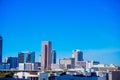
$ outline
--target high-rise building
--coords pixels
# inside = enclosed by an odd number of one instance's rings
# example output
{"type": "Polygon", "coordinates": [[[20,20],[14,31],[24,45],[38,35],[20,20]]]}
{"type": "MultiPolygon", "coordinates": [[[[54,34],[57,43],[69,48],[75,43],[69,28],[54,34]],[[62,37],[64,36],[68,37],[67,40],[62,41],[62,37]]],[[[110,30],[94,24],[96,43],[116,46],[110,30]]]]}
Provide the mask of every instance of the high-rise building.
{"type": "Polygon", "coordinates": [[[54,50],[52,50],[52,64],[56,64],[56,51],[54,50]]]}
{"type": "Polygon", "coordinates": [[[10,65],[11,70],[12,69],[16,69],[18,66],[18,57],[8,57],[7,59],[7,63],[11,64],[10,65]]]}
{"type": "Polygon", "coordinates": [[[51,68],[51,55],[52,43],[49,41],[44,41],[42,42],[41,55],[41,66],[42,70],[46,70],[44,69],[50,70],[51,68]]]}
{"type": "Polygon", "coordinates": [[[2,36],[0,34],[0,63],[2,63],[2,45],[3,39],[2,41],[2,36]]]}
{"type": "Polygon", "coordinates": [[[35,61],[35,52],[25,51],[23,52],[19,52],[18,55],[18,63],[34,63],[35,61]]]}
{"type": "Polygon", "coordinates": [[[75,50],[73,50],[72,53],[72,58],[75,58],[75,62],[79,61],[83,61],[83,52],[77,49],[75,50]]]}

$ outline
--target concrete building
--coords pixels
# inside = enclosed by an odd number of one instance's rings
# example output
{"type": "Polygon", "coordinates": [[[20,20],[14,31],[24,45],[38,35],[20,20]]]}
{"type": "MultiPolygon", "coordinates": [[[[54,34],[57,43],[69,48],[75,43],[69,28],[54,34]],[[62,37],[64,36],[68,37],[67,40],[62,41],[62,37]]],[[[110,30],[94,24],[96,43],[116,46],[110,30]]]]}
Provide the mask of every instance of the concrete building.
{"type": "Polygon", "coordinates": [[[4,60],[4,63],[7,63],[8,62],[8,58],[7,56],[4,60]]]}
{"type": "Polygon", "coordinates": [[[65,59],[61,59],[59,60],[59,64],[60,64],[64,65],[66,69],[70,69],[75,67],[75,59],[73,58],[63,58],[65,59]]]}
{"type": "Polygon", "coordinates": [[[52,64],[56,64],[56,51],[54,50],[52,50],[52,64]]]}
{"type": "Polygon", "coordinates": [[[86,61],[86,68],[91,68],[101,63],[97,61],[86,61]]]}
{"type": "Polygon", "coordinates": [[[40,72],[39,75],[39,80],[48,80],[48,73],[42,72],[40,72]]]}
{"type": "Polygon", "coordinates": [[[110,73],[109,71],[108,80],[120,80],[120,71],[111,71],[110,73]]]}
{"type": "Polygon", "coordinates": [[[99,71],[105,71],[109,72],[110,71],[114,71],[118,70],[118,67],[113,67],[108,66],[104,67],[97,67],[99,71]]]}
{"type": "Polygon", "coordinates": [[[40,62],[35,62],[34,65],[34,70],[40,70],[41,64],[40,62]]]}
{"type": "Polygon", "coordinates": [[[12,69],[16,69],[18,66],[18,57],[8,57],[7,59],[7,63],[11,64],[10,65],[11,70],[12,69]]]}
{"type": "Polygon", "coordinates": [[[77,49],[76,49],[72,51],[72,58],[75,58],[75,62],[79,61],[83,61],[83,52],[77,49]]]}
{"type": "Polygon", "coordinates": [[[2,63],[2,46],[3,40],[1,34],[0,36],[0,63],[2,63]]]}
{"type": "Polygon", "coordinates": [[[44,69],[50,70],[51,68],[51,61],[52,63],[51,58],[52,55],[51,54],[52,47],[52,43],[49,41],[44,41],[42,42],[41,55],[41,66],[42,70],[46,70],[44,69]]]}
{"type": "Polygon", "coordinates": [[[78,68],[82,68],[80,67],[86,68],[86,61],[77,61],[75,67],[78,68]]]}
{"type": "Polygon", "coordinates": [[[34,63],[25,63],[25,70],[34,70],[34,63]]]}
{"type": "Polygon", "coordinates": [[[34,63],[35,61],[35,52],[25,51],[23,52],[19,52],[18,55],[18,63],[34,63]]]}
{"type": "Polygon", "coordinates": [[[60,64],[51,64],[51,70],[64,69],[66,67],[64,65],[60,64]]]}
{"type": "Polygon", "coordinates": [[[34,63],[19,63],[19,67],[18,70],[25,70],[30,71],[34,70],[34,63]]]}
{"type": "Polygon", "coordinates": [[[18,70],[25,70],[25,65],[26,64],[22,63],[17,64],[19,65],[18,70]]]}

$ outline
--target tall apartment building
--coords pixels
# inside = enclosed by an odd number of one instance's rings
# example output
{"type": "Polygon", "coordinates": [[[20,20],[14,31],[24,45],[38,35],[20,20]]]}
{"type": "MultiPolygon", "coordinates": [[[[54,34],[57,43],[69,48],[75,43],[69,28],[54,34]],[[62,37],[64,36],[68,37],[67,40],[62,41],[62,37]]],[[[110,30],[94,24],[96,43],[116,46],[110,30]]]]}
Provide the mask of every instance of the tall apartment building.
{"type": "Polygon", "coordinates": [[[51,54],[52,56],[51,52],[52,48],[52,43],[49,41],[44,41],[42,42],[41,55],[41,66],[42,70],[46,70],[44,69],[50,70],[51,68],[51,61],[52,63],[51,58],[51,54]]]}

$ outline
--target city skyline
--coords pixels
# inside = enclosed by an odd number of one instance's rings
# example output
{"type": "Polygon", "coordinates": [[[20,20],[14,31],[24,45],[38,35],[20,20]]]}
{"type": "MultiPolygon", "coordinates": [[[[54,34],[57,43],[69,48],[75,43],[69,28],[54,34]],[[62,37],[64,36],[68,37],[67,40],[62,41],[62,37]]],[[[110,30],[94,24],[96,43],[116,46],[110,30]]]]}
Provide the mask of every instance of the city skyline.
{"type": "MultiPolygon", "coordinates": [[[[102,63],[108,64],[112,63],[115,64],[120,65],[120,58],[119,60],[120,54],[120,26],[120,12],[119,7],[120,9],[119,1],[117,0],[106,0],[94,1],[96,0],[91,1],[87,0],[83,1],[82,0],[78,1],[79,0],[71,1],[63,1],[65,0],[57,1],[54,0],[50,1],[27,1],[29,0],[21,1],[16,1],[14,0],[10,1],[6,1],[2,0],[0,3],[0,34],[2,35],[3,39],[3,59],[6,57],[13,56],[17,56],[17,53],[24,50],[35,51],[36,56],[40,55],[41,48],[41,42],[45,40],[52,41],[53,45],[52,47],[57,51],[57,59],[60,58],[67,57],[71,57],[72,53],[72,50],[76,49],[80,49],[83,53],[84,60],[94,60],[99,61],[102,63]]],[[[37,61],[39,60],[38,56],[36,59],[37,61]]]]}

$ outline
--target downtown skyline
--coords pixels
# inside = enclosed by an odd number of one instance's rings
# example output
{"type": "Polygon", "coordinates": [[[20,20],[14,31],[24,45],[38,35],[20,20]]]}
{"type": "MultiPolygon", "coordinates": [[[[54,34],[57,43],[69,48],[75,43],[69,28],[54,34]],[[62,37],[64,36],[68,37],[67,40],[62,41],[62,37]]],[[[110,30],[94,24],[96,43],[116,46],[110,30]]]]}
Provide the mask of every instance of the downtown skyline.
{"type": "MultiPolygon", "coordinates": [[[[0,34],[2,35],[3,39],[3,59],[6,57],[13,56],[17,56],[18,52],[26,50],[33,51],[35,51],[36,57],[40,55],[41,51],[41,42],[45,40],[48,40],[52,41],[53,46],[51,47],[56,50],[57,54],[57,59],[65,57],[71,57],[72,55],[72,50],[77,49],[81,49],[79,50],[83,51],[83,56],[85,60],[94,60],[99,61],[102,63],[108,64],[112,63],[115,64],[120,65],[120,58],[119,60],[120,54],[120,26],[120,9],[119,11],[120,6],[120,2],[116,0],[110,0],[112,1],[107,0],[95,1],[96,0],[90,1],[89,0],[83,1],[53,1],[55,0],[49,1],[27,1],[29,0],[23,1],[14,1],[16,0],[8,1],[4,1],[2,0],[0,3],[1,3],[0,8],[1,13],[0,14],[0,34]]],[[[35,59],[38,61],[39,57],[35,59]]]]}

